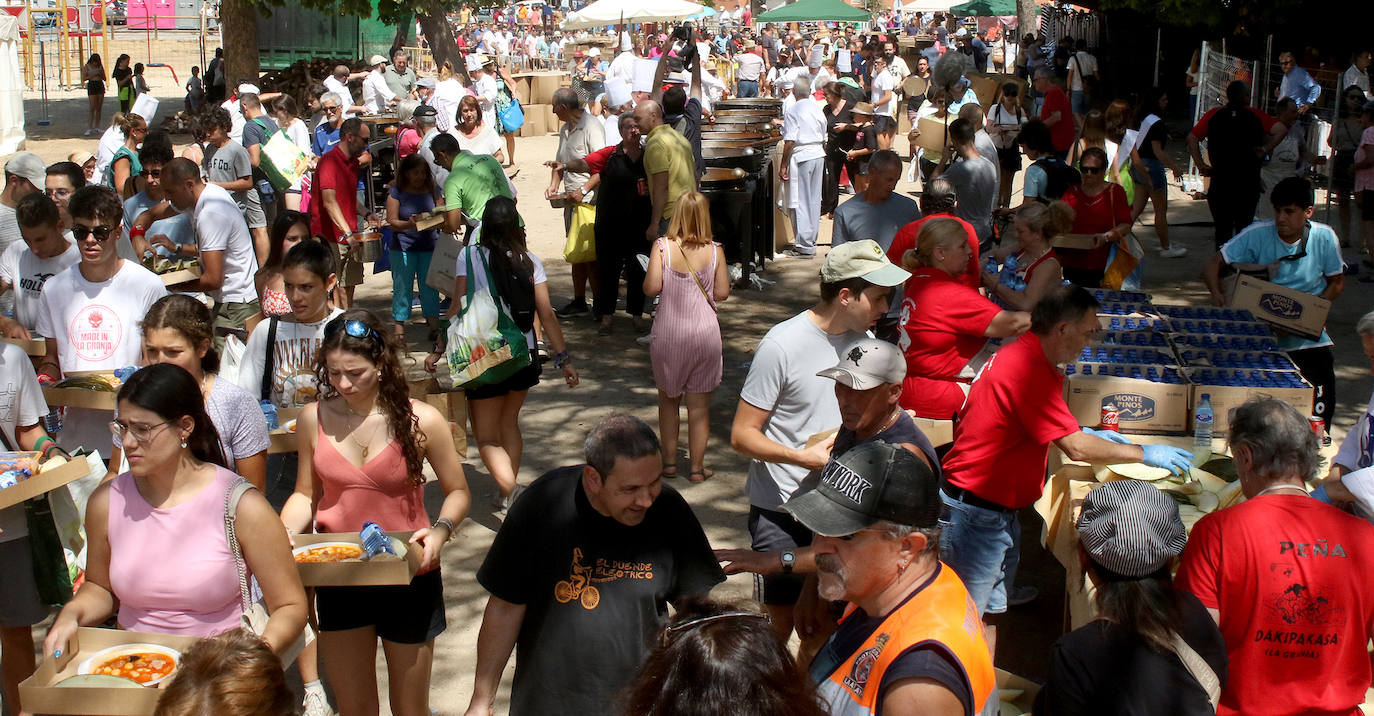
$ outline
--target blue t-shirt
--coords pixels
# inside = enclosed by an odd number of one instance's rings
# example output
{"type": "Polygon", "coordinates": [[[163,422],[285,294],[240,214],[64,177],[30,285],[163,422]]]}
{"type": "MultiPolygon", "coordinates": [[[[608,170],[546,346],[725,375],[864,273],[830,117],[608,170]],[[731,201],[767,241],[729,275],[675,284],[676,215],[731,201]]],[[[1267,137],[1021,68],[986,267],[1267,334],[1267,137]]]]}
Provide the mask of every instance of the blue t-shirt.
{"type": "Polygon", "coordinates": [[[1023,195],[1028,198],[1039,198],[1044,197],[1048,181],[1047,173],[1040,167],[1033,164],[1026,168],[1024,175],[1024,182],[1023,195]]]}
{"type": "Polygon", "coordinates": [[[321,157],[336,145],[340,140],[340,128],[335,128],[328,122],[323,122],[315,128],[312,138],[312,151],[315,156],[321,157]]]}
{"type": "MultiPolygon", "coordinates": [[[[1329,226],[1316,222],[1310,222],[1306,257],[1280,263],[1272,282],[1290,289],[1316,295],[1321,294],[1326,289],[1328,276],[1344,275],[1344,265],[1337,236],[1329,226]]],[[[1272,264],[1283,257],[1297,254],[1302,241],[1289,245],[1279,238],[1273,220],[1254,222],[1221,247],[1222,259],[1229,264],[1272,264]]],[[[1278,339],[1280,347],[1288,351],[1333,345],[1324,329],[1321,337],[1315,341],[1287,334],[1279,334],[1278,339]]]]}
{"type": "MultiPolygon", "coordinates": [[[[414,214],[431,211],[436,207],[432,193],[412,193],[404,191],[395,186],[391,186],[388,191],[391,198],[395,198],[399,203],[397,217],[403,220],[408,219],[414,214]]],[[[394,240],[393,247],[406,252],[422,252],[433,251],[437,239],[435,228],[421,231],[411,230],[393,232],[394,240]]]]}

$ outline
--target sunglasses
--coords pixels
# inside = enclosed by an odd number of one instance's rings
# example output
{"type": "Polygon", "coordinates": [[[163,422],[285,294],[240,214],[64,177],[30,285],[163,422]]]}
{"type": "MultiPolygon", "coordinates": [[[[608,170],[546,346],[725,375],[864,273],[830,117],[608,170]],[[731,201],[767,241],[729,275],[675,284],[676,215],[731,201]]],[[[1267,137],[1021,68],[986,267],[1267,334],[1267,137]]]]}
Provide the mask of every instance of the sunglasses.
{"type": "Polygon", "coordinates": [[[725,619],[746,618],[754,618],[763,620],[772,623],[767,615],[752,612],[736,611],[692,619],[685,622],[667,627],[664,631],[662,639],[663,646],[667,646],[673,637],[694,629],[704,624],[725,619]]]}
{"type": "Polygon", "coordinates": [[[342,331],[348,336],[359,339],[372,338],[380,342],[382,338],[378,333],[359,320],[344,320],[340,317],[333,320],[326,326],[324,334],[327,339],[342,331]]]}
{"type": "Polygon", "coordinates": [[[341,108],[338,106],[323,106],[323,110],[326,112],[332,112],[341,108]]]}
{"type": "Polygon", "coordinates": [[[146,169],[142,172],[144,176],[154,178],[159,178],[162,172],[162,169],[146,169]]]}
{"type": "Polygon", "coordinates": [[[1079,168],[1083,174],[1096,174],[1104,172],[1104,167],[1098,166],[1083,165],[1079,168]]]}
{"type": "Polygon", "coordinates": [[[86,227],[79,224],[74,224],[71,229],[73,236],[77,242],[85,241],[88,236],[93,236],[97,241],[102,243],[111,239],[118,227],[110,226],[98,225],[94,227],[86,227]]]}

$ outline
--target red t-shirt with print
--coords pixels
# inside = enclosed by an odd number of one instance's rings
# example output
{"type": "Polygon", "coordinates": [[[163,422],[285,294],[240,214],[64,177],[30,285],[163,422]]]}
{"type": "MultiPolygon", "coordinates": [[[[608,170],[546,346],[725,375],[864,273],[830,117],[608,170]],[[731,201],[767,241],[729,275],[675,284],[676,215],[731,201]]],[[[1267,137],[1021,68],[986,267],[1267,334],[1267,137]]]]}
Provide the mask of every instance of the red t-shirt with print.
{"type": "Polygon", "coordinates": [[[902,258],[906,251],[915,248],[920,229],[928,221],[935,218],[953,219],[963,226],[966,232],[972,254],[966,272],[956,280],[978,291],[981,287],[979,260],[979,245],[976,231],[970,223],[957,216],[942,213],[925,216],[904,226],[898,231],[888,249],[887,256],[892,263],[898,266],[902,266],[902,258]]]}
{"type": "MultiPolygon", "coordinates": [[[[1074,209],[1074,220],[1070,231],[1075,234],[1097,234],[1109,231],[1120,223],[1131,223],[1131,203],[1120,185],[1109,183],[1104,191],[1092,197],[1080,185],[1070,186],[1061,199],[1074,209]]],[[[1062,267],[1081,269],[1100,270],[1106,266],[1111,247],[1109,243],[1095,249],[1054,249],[1062,267]]]]}
{"type": "Polygon", "coordinates": [[[1001,309],[975,290],[940,269],[924,267],[915,270],[905,284],[900,318],[902,331],[898,342],[906,358],[907,372],[900,401],[902,407],[916,412],[917,417],[945,420],[951,419],[964,403],[965,392],[960,383],[968,383],[974,375],[967,368],[969,361],[988,343],[984,333],[1001,309]]]}
{"type": "Polygon", "coordinates": [[[1194,594],[1204,606],[1218,611],[1230,663],[1218,714],[1256,716],[1291,714],[1357,714],[1371,680],[1371,663],[1366,648],[1374,624],[1374,525],[1305,495],[1280,492],[1263,495],[1204,517],[1194,526],[1182,558],[1175,585],[1194,594]]]}
{"type": "Polygon", "coordinates": [[[1018,509],[1032,504],[1041,494],[1045,482],[1049,444],[1081,429],[1062,397],[1064,376],[1046,357],[1040,338],[1028,332],[996,352],[975,379],[956,423],[953,445],[942,466],[949,483],[1007,508],[1018,509]]]}

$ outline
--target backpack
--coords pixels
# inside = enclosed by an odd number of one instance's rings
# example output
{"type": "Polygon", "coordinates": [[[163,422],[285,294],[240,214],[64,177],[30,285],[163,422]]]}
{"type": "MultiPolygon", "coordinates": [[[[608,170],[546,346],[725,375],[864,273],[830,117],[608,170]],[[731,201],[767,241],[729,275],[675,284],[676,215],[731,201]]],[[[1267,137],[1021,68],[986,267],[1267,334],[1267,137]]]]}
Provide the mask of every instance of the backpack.
{"type": "Polygon", "coordinates": [[[1077,169],[1058,158],[1053,156],[1046,156],[1035,161],[1033,166],[1038,166],[1045,172],[1047,179],[1044,195],[1038,198],[1043,203],[1048,203],[1060,199],[1071,186],[1081,185],[1082,181],[1081,173],[1077,169]]]}

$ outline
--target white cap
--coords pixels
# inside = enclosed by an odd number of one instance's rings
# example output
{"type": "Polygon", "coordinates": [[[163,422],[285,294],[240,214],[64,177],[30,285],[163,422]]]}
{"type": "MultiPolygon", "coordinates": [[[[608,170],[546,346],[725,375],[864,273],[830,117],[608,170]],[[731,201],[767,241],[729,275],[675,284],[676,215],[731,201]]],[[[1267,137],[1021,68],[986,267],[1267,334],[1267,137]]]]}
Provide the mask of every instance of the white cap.
{"type": "Polygon", "coordinates": [[[238,86],[237,91],[237,95],[250,94],[261,94],[260,89],[255,85],[248,83],[243,83],[238,86]]]}
{"type": "Polygon", "coordinates": [[[607,104],[613,107],[618,107],[630,102],[632,98],[630,85],[621,78],[612,78],[607,80],[604,84],[607,104]]]}
{"type": "Polygon", "coordinates": [[[600,47],[592,47],[587,54],[591,57],[600,57],[602,53],[600,47]]]}

